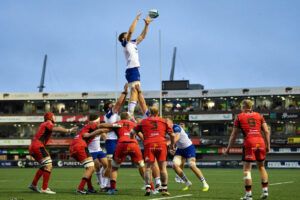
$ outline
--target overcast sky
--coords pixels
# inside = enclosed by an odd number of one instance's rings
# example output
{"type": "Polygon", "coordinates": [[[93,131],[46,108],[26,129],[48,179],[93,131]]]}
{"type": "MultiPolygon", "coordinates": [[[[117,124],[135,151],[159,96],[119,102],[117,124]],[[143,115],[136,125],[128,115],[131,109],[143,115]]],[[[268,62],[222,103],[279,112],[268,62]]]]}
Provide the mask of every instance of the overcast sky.
{"type": "MultiPolygon", "coordinates": [[[[295,0],[189,0],[50,0],[0,0],[0,92],[36,92],[39,84],[44,54],[48,54],[48,61],[45,84],[47,92],[90,91],[115,91],[117,82],[119,91],[125,80],[124,74],[126,66],[122,48],[118,43],[117,50],[118,73],[116,73],[116,34],[126,31],[139,10],[143,12],[144,18],[150,8],[155,8],[159,10],[160,15],[150,26],[149,32],[146,38],[139,46],[141,66],[141,82],[144,90],[158,90],[160,86],[159,49],[159,30],[161,30],[162,62],[162,76],[164,80],[169,79],[173,48],[178,47],[175,74],[175,79],[188,79],[192,83],[201,83],[208,89],[256,87],[300,86],[300,1],[295,0]]],[[[138,36],[142,30],[144,23],[140,20],[134,36],[138,36]]]]}

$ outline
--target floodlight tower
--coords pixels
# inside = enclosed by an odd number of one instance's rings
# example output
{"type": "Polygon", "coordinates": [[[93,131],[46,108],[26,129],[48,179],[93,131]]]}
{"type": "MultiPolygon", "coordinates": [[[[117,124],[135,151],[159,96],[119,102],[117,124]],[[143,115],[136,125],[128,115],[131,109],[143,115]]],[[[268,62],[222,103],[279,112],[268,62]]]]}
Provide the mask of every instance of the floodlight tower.
{"type": "Polygon", "coordinates": [[[39,92],[43,92],[44,87],[45,88],[44,84],[45,76],[47,61],[47,55],[46,53],[44,57],[43,68],[41,76],[40,85],[38,86],[39,90],[39,92]]]}

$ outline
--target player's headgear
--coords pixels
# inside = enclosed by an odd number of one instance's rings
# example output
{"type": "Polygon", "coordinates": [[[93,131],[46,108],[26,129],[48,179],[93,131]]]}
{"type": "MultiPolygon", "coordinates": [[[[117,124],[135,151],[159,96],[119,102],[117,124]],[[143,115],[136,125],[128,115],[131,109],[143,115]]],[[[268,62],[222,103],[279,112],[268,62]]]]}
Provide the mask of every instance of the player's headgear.
{"type": "Polygon", "coordinates": [[[44,115],[44,121],[50,120],[53,121],[54,114],[51,112],[46,112],[44,115]]]}
{"type": "Polygon", "coordinates": [[[119,42],[122,42],[125,34],[127,34],[127,32],[124,32],[120,34],[118,38],[119,42]]]}

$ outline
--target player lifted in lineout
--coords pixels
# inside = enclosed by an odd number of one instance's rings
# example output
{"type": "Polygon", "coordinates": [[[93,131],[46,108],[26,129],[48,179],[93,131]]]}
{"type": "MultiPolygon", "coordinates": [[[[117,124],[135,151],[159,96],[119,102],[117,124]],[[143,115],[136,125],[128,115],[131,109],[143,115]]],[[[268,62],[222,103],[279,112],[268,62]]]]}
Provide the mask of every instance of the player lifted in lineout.
{"type": "Polygon", "coordinates": [[[243,151],[243,155],[242,160],[244,161],[243,166],[245,189],[246,193],[244,197],[241,198],[241,200],[252,200],[252,193],[251,186],[252,188],[251,167],[251,162],[256,161],[257,165],[260,175],[261,179],[262,191],[261,199],[267,199],[268,195],[268,175],[264,166],[264,162],[266,157],[266,153],[270,152],[270,133],[267,125],[263,117],[258,112],[252,112],[253,102],[247,99],[242,101],[241,106],[242,113],[237,116],[234,122],[234,127],[230,137],[228,146],[224,153],[228,154],[230,149],[234,143],[240,129],[242,131],[244,138],[243,151]]]}
{"type": "Polygon", "coordinates": [[[137,90],[132,90],[132,89],[135,85],[140,84],[140,76],[139,69],[140,65],[139,56],[138,52],[137,45],[141,43],[146,36],[148,31],[149,24],[151,23],[152,19],[148,16],[144,20],[145,24],[144,28],[142,32],[136,39],[132,39],[132,34],[134,33],[137,23],[141,17],[141,13],[138,13],[134,20],[129,28],[128,32],[124,32],[119,35],[118,39],[121,44],[124,48],[124,51],[127,62],[126,77],[126,79],[131,90],[130,91],[130,98],[128,106],[128,111],[132,118],[133,116],[134,110],[138,100],[138,95],[136,91],[137,90]]]}

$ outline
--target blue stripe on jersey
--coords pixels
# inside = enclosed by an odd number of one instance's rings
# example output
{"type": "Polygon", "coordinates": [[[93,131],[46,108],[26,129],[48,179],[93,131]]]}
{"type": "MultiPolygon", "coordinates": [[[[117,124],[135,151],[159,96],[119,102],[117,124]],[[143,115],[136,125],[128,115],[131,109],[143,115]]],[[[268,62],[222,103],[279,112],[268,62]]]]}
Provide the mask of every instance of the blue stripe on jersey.
{"type": "Polygon", "coordinates": [[[108,120],[113,114],[113,112],[111,108],[105,115],[107,118],[108,120]]]}

